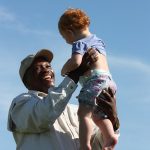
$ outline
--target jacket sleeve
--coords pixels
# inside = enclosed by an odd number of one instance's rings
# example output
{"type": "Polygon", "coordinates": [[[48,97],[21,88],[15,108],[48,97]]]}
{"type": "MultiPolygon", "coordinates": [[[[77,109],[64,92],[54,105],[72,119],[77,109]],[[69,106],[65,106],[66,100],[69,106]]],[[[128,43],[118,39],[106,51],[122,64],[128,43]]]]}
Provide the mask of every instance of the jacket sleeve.
{"type": "Polygon", "coordinates": [[[61,114],[65,108],[72,94],[75,90],[77,86],[70,78],[66,77],[63,81],[59,86],[54,88],[50,88],[48,91],[48,95],[41,100],[38,96],[36,96],[33,94],[23,94],[21,95],[12,102],[9,112],[8,119],[8,130],[12,131],[28,133],[38,133],[43,132],[49,130],[49,127],[52,126],[55,121],[61,114]]]}

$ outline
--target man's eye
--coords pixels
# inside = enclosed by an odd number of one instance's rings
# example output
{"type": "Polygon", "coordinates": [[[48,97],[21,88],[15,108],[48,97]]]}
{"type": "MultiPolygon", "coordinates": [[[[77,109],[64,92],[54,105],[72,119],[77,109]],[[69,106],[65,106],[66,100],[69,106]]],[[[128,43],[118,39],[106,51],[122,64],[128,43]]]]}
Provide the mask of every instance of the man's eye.
{"type": "Polygon", "coordinates": [[[39,67],[35,67],[35,70],[39,70],[41,68],[39,67]]]}
{"type": "Polygon", "coordinates": [[[51,68],[51,66],[49,65],[47,66],[45,67],[47,68],[51,68]]]}

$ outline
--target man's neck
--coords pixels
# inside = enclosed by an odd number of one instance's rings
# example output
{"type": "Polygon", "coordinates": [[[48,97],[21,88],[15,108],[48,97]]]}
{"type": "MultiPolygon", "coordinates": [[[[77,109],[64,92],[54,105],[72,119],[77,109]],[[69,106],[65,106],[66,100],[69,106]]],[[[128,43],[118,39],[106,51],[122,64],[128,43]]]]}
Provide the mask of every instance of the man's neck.
{"type": "Polygon", "coordinates": [[[48,87],[47,89],[45,88],[33,88],[28,90],[33,91],[38,91],[43,93],[48,94],[48,87]]]}

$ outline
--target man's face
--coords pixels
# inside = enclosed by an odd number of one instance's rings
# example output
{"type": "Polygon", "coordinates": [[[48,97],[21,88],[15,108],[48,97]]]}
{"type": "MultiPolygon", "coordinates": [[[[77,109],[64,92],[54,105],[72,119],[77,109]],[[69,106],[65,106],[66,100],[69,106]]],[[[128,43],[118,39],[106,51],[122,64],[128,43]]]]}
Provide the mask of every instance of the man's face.
{"type": "Polygon", "coordinates": [[[34,89],[32,90],[38,90],[42,92],[46,92],[48,91],[48,87],[49,88],[52,86],[54,86],[55,79],[53,69],[51,67],[50,63],[43,59],[39,58],[37,58],[33,63],[31,67],[33,72],[33,77],[32,82],[31,80],[34,89]]]}

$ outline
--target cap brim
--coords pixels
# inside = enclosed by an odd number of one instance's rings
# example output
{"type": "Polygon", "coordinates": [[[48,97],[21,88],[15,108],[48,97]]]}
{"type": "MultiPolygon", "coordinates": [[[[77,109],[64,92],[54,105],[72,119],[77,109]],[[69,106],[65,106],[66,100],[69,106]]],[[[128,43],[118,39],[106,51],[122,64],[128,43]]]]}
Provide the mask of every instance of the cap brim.
{"type": "Polygon", "coordinates": [[[40,49],[42,50],[38,51],[34,57],[34,59],[38,57],[42,57],[47,58],[45,59],[49,62],[51,62],[53,58],[53,54],[50,50],[46,49],[40,49]]]}

